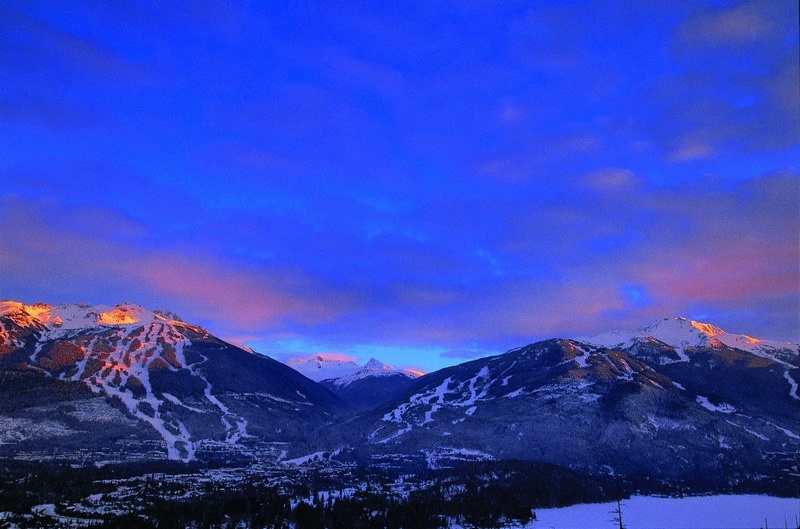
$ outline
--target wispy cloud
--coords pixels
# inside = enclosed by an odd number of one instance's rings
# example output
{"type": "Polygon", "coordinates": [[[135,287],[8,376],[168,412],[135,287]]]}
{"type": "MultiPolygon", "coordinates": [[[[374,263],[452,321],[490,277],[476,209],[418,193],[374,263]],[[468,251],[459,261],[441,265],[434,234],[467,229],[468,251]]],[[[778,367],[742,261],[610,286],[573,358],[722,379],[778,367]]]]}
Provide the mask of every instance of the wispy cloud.
{"type": "Polygon", "coordinates": [[[796,163],[800,146],[796,3],[780,1],[680,4],[592,1],[579,4],[421,3],[413,5],[341,3],[234,4],[211,0],[189,7],[97,4],[64,8],[27,3],[0,7],[0,284],[5,296],[56,302],[82,299],[106,303],[127,300],[171,308],[223,335],[245,337],[261,344],[297,339],[318,350],[346,353],[363,344],[393,348],[386,354],[466,359],[474,351],[501,351],[535,339],[636,326],[666,314],[708,314],[731,329],[758,335],[759,328],[798,339],[798,185],[796,163]]]}
{"type": "MultiPolygon", "coordinates": [[[[203,321],[217,322],[222,332],[240,332],[247,329],[281,326],[290,323],[306,325],[330,320],[342,311],[352,310],[355,298],[324,286],[300,272],[257,267],[218,257],[203,251],[160,249],[144,245],[144,227],[116,210],[105,208],[70,208],[51,200],[31,202],[20,198],[5,197],[0,218],[1,263],[5,271],[5,279],[20,289],[37,276],[92,277],[98,285],[117,284],[114,289],[143,298],[131,300],[144,304],[175,304],[177,309],[203,321]]],[[[44,296],[49,290],[44,284],[37,294],[44,296]]],[[[47,300],[53,302],[70,300],[47,300]]]]}

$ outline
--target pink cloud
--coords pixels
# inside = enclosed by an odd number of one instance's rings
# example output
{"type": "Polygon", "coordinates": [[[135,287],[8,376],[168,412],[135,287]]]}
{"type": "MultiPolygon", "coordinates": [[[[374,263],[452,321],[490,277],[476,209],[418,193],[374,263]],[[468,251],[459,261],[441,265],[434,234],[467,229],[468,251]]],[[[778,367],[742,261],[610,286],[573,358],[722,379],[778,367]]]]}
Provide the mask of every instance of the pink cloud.
{"type": "MultiPolygon", "coordinates": [[[[252,327],[279,326],[288,322],[312,324],[330,320],[343,311],[351,310],[358,302],[355,296],[346,295],[296,271],[245,267],[238,263],[196,251],[178,252],[144,247],[139,239],[145,228],[111,208],[65,208],[56,202],[45,200],[32,202],[19,198],[4,198],[0,204],[0,265],[6,278],[22,285],[38,285],[39,290],[51,288],[56,296],[69,284],[72,291],[87,291],[101,284],[113,299],[97,300],[107,303],[127,301],[116,296],[140,295],[143,299],[129,299],[144,305],[155,303],[186,313],[184,317],[209,319],[232,330],[252,327]]],[[[66,299],[47,299],[56,303],[78,301],[66,299]]]]}
{"type": "Polygon", "coordinates": [[[715,149],[707,143],[697,142],[686,142],[679,145],[672,151],[668,153],[666,157],[667,161],[676,162],[687,162],[709,158],[715,154],[715,149]]]}
{"type": "Polygon", "coordinates": [[[769,34],[774,26],[767,3],[763,2],[752,2],[725,10],[703,13],[689,20],[679,31],[680,39],[688,45],[728,45],[753,42],[769,34]]]}
{"type": "Polygon", "coordinates": [[[800,251],[796,244],[777,244],[765,241],[743,239],[738,241],[732,240],[715,241],[702,247],[691,247],[675,249],[668,255],[659,252],[659,260],[651,260],[641,263],[633,273],[658,296],[687,303],[695,302],[726,303],[746,303],[754,298],[771,298],[782,297],[795,292],[800,284],[800,251]]]}
{"type": "Polygon", "coordinates": [[[134,258],[125,264],[126,272],[155,291],[181,300],[194,306],[203,307],[203,311],[216,319],[240,328],[252,326],[276,325],[288,318],[300,320],[308,323],[332,318],[336,313],[321,300],[312,300],[292,292],[298,283],[304,281],[289,274],[267,273],[239,269],[236,265],[207,256],[194,256],[162,254],[134,258]]]}

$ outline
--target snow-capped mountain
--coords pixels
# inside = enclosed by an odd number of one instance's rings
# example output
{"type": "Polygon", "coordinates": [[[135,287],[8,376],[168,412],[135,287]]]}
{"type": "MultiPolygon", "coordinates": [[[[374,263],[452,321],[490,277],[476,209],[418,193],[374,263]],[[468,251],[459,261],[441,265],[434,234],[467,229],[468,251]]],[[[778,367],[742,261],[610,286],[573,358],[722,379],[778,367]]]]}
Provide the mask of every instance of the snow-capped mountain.
{"type": "Polygon", "coordinates": [[[347,387],[359,381],[369,378],[389,378],[399,376],[414,380],[425,373],[418,370],[408,369],[398,369],[388,364],[386,364],[372,357],[366,364],[350,374],[334,378],[327,379],[334,387],[347,387]]]}
{"type": "Polygon", "coordinates": [[[637,331],[613,331],[590,338],[578,338],[579,341],[610,348],[628,349],[642,343],[661,343],[673,349],[678,356],[674,358],[664,357],[661,362],[666,363],[673,361],[688,361],[691,351],[706,348],[721,347],[725,346],[757,355],[768,359],[791,364],[797,360],[798,345],[787,342],[781,342],[758,339],[742,334],[729,333],[714,325],[680,317],[678,318],[666,318],[637,331]]]}
{"type": "Polygon", "coordinates": [[[112,306],[23,304],[7,301],[0,303],[0,367],[4,382],[0,388],[4,403],[0,444],[6,452],[21,448],[34,449],[38,443],[58,447],[58,440],[66,450],[109,432],[109,423],[122,430],[102,442],[128,442],[130,437],[159,443],[168,458],[190,460],[215,443],[244,451],[252,440],[285,442],[301,438],[307,430],[327,421],[339,402],[333,394],[278,362],[231,345],[165,311],[149,311],[131,303],[112,306]],[[47,412],[57,402],[58,413],[47,412]]]}
{"type": "Polygon", "coordinates": [[[307,454],[354,452],[357,461],[401,460],[409,454],[438,462],[442,454],[468,454],[471,459],[520,459],[556,464],[589,474],[614,473],[638,482],[684,484],[706,490],[731,491],[742,484],[767,484],[761,490],[795,491],[800,434],[800,361],[797,347],[728,333],[712,325],[683,319],[663,320],[634,333],[609,333],[593,338],[548,340],[418,377],[373,359],[362,367],[347,358],[316,355],[300,365],[323,382],[315,382],[286,365],[224,341],[166,311],[150,311],[132,304],[110,306],[25,304],[4,301],[0,305],[0,456],[31,459],[55,458],[71,461],[116,461],[147,458],[305,461],[307,454]]]}
{"type": "Polygon", "coordinates": [[[414,379],[424,374],[420,371],[411,369],[399,369],[373,358],[361,367],[353,357],[335,353],[318,353],[312,355],[291,358],[285,363],[309,378],[318,382],[333,392],[350,408],[357,411],[364,411],[372,409],[397,396],[410,385],[414,379]]]}
{"type": "Polygon", "coordinates": [[[796,464],[794,457],[800,447],[800,407],[796,382],[800,377],[797,347],[774,348],[773,343],[730,335],[713,326],[685,320],[667,320],[630,336],[614,333],[611,340],[549,340],[432,373],[416,381],[403,396],[344,425],[344,430],[380,453],[399,453],[436,447],[473,450],[490,458],[544,461],[592,472],[607,472],[666,480],[707,480],[715,486],[732,487],[743,480],[768,479],[785,480],[796,464]],[[748,345],[750,350],[727,344],[748,345]]]}
{"type": "Polygon", "coordinates": [[[361,368],[354,358],[344,355],[336,353],[317,353],[312,355],[291,358],[285,362],[287,365],[299,372],[308,378],[317,382],[328,379],[333,379],[346,376],[355,373],[361,368]]]}
{"type": "Polygon", "coordinates": [[[423,375],[421,371],[409,369],[398,369],[373,358],[356,371],[341,377],[322,380],[321,383],[328,388],[352,408],[361,411],[372,409],[398,396],[411,385],[416,378],[423,375]]]}

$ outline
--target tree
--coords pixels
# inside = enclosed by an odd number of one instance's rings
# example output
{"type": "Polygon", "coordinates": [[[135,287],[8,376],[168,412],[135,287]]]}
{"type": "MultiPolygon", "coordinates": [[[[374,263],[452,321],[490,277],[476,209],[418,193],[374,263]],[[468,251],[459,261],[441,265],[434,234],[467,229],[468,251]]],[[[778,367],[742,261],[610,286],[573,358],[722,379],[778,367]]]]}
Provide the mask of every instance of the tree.
{"type": "Polygon", "coordinates": [[[625,529],[623,522],[623,517],[621,505],[621,500],[618,499],[616,503],[617,503],[617,507],[609,513],[615,515],[611,521],[616,524],[618,524],[618,529],[625,529]]]}

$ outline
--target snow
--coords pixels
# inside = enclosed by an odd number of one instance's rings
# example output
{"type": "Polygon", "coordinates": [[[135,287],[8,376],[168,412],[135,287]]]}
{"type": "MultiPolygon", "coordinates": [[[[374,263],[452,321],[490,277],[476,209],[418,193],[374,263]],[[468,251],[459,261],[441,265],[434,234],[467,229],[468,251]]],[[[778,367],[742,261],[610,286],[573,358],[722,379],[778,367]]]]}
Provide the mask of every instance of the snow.
{"type": "Polygon", "coordinates": [[[394,439],[411,431],[412,429],[412,425],[407,423],[405,428],[400,429],[395,433],[386,438],[383,439],[377,442],[380,444],[385,444],[394,439]]]}
{"type": "Polygon", "coordinates": [[[57,334],[62,334],[67,331],[91,328],[99,325],[108,326],[146,325],[151,323],[172,321],[163,316],[132,303],[125,303],[112,306],[105,305],[71,304],[63,304],[56,306],[41,304],[27,305],[17,302],[3,300],[0,304],[0,316],[11,316],[15,315],[31,319],[46,327],[50,331],[61,331],[57,334]]]}
{"type": "Polygon", "coordinates": [[[418,378],[421,372],[418,371],[397,369],[374,358],[372,358],[362,367],[353,373],[333,379],[333,383],[339,387],[346,387],[359,380],[374,377],[401,376],[411,378],[418,378]]]}
{"type": "Polygon", "coordinates": [[[515,398],[523,394],[524,388],[520,388],[503,396],[506,398],[515,398]]]}
{"type": "Polygon", "coordinates": [[[585,349],[579,343],[573,343],[573,345],[580,354],[576,355],[574,360],[580,368],[585,368],[589,367],[587,361],[588,357],[592,355],[592,352],[585,349]]]}
{"type": "Polygon", "coordinates": [[[727,419],[726,418],[726,422],[732,425],[740,428],[744,430],[748,433],[764,441],[770,441],[769,438],[752,430],[751,430],[744,426],[727,419]]]}
{"type": "MultiPolygon", "coordinates": [[[[113,306],[80,304],[67,304],[52,306],[43,304],[27,305],[16,302],[0,301],[0,315],[13,320],[17,324],[42,328],[42,336],[30,357],[30,367],[51,375],[42,365],[40,355],[45,344],[58,340],[64,340],[82,349],[84,357],[74,361],[74,370],[69,372],[69,380],[84,381],[93,392],[118,398],[135,418],[148,424],[164,439],[169,459],[192,460],[197,446],[184,423],[163,413],[160,407],[167,402],[197,413],[207,413],[214,409],[218,410],[219,419],[226,430],[226,443],[234,444],[247,435],[247,421],[231,412],[214,394],[212,386],[197,368],[204,361],[188,366],[182,349],[192,344],[183,332],[187,329],[203,333],[201,328],[194,327],[179,320],[174,314],[164,311],[150,311],[129,302],[113,306]],[[156,394],[150,383],[150,373],[153,362],[158,360],[165,368],[175,371],[186,369],[205,383],[204,393],[205,401],[196,407],[186,405],[170,393],[156,394]],[[91,373],[86,372],[91,360],[95,367],[99,361],[102,366],[91,373]]],[[[59,378],[66,378],[67,373],[60,373],[59,378]]]]}
{"type": "Polygon", "coordinates": [[[316,354],[307,356],[290,358],[285,363],[308,378],[317,382],[328,379],[338,378],[352,374],[359,370],[360,366],[355,362],[356,358],[336,353],[318,353],[316,354]]]}
{"type": "Polygon", "coordinates": [[[168,393],[163,393],[162,396],[167,400],[172,403],[198,413],[206,413],[206,411],[201,409],[189,406],[182,402],[176,397],[168,393]]]}
{"type": "Polygon", "coordinates": [[[189,366],[189,370],[196,376],[205,382],[206,386],[204,390],[204,395],[209,402],[219,409],[222,415],[221,421],[226,430],[226,438],[225,442],[229,444],[235,444],[242,438],[248,436],[246,431],[247,421],[243,418],[232,413],[227,406],[220,401],[212,392],[213,387],[210,383],[202,374],[197,371],[198,366],[209,360],[205,355],[199,355],[203,358],[201,362],[189,366]]]}
{"type": "Polygon", "coordinates": [[[599,346],[609,348],[629,348],[637,338],[653,338],[674,348],[684,362],[690,360],[686,350],[694,347],[709,346],[715,341],[725,345],[785,364],[785,362],[776,357],[775,352],[784,350],[797,351],[798,346],[789,342],[781,342],[758,339],[746,335],[729,333],[714,325],[678,317],[680,318],[666,318],[637,331],[612,331],[588,338],[580,338],[576,340],[599,346]]]}
{"type": "MultiPolygon", "coordinates": [[[[455,383],[450,376],[436,387],[411,396],[408,400],[382,416],[382,421],[397,423],[403,426],[394,434],[378,442],[384,443],[399,436],[411,431],[415,426],[423,426],[435,421],[434,414],[444,407],[464,409],[464,417],[449,421],[453,425],[459,424],[477,411],[477,402],[486,397],[488,390],[497,380],[490,377],[489,367],[485,365],[472,378],[458,383],[455,387],[451,388],[455,383]],[[424,420],[416,419],[420,413],[424,413],[424,420]],[[445,396],[449,397],[445,405],[445,396]]],[[[368,436],[371,441],[383,428],[380,428],[368,436]]]]}
{"type": "Polygon", "coordinates": [[[30,511],[38,516],[50,518],[62,524],[72,527],[84,527],[102,523],[103,520],[87,518],[76,518],[57,514],[55,504],[43,504],[41,505],[33,506],[30,511]]]}
{"type": "Polygon", "coordinates": [[[492,461],[497,459],[490,454],[478,450],[462,448],[446,447],[440,447],[433,450],[420,450],[425,455],[428,468],[433,469],[441,468],[440,461],[446,461],[451,462],[455,460],[464,461],[492,461]]]}
{"type": "Polygon", "coordinates": [[[355,357],[337,353],[317,353],[310,355],[294,357],[287,359],[284,363],[314,381],[319,382],[324,380],[331,381],[337,386],[345,387],[358,380],[370,377],[389,376],[401,375],[411,378],[418,378],[426,373],[412,368],[398,369],[373,358],[361,367],[357,362],[355,357]]]}
{"type": "Polygon", "coordinates": [[[714,412],[728,413],[733,413],[737,411],[735,407],[731,405],[726,403],[722,403],[719,405],[715,405],[710,402],[707,397],[702,396],[698,395],[696,399],[699,404],[708,410],[714,412]]]}
{"type": "Polygon", "coordinates": [[[697,428],[693,425],[682,421],[671,419],[667,417],[653,415],[651,412],[647,414],[648,423],[656,430],[694,430],[697,428]]]}
{"type": "Polygon", "coordinates": [[[577,355],[579,356],[576,356],[574,360],[575,360],[580,368],[587,368],[588,366],[586,359],[586,356],[581,355],[577,355]]]}
{"type": "Polygon", "coordinates": [[[489,373],[488,366],[483,366],[479,372],[469,381],[469,388],[470,394],[469,398],[465,401],[454,403],[456,406],[471,407],[476,401],[485,396],[486,396],[488,388],[492,385],[493,381],[487,381],[489,377],[489,373]],[[478,387],[482,388],[478,392],[478,387]]]}
{"type": "MultiPolygon", "coordinates": [[[[401,404],[394,409],[388,412],[382,417],[381,421],[395,423],[404,426],[392,435],[377,442],[384,443],[411,431],[415,425],[419,427],[434,421],[433,414],[441,408],[453,377],[449,377],[435,388],[418,394],[412,395],[408,401],[401,404]],[[415,421],[413,417],[409,417],[410,413],[425,406],[431,406],[426,412],[423,421],[415,421]]],[[[369,440],[373,440],[383,428],[382,427],[368,435],[369,440]]]]}
{"type": "Polygon", "coordinates": [[[795,439],[800,439],[800,436],[796,434],[792,431],[777,425],[771,422],[767,421],[763,421],[763,418],[762,421],[771,426],[779,430],[789,437],[795,439]]]}
{"type": "Polygon", "coordinates": [[[286,460],[282,460],[281,463],[284,464],[299,466],[313,461],[321,461],[325,459],[325,452],[320,451],[307,455],[292,459],[286,460]]]}
{"type": "MultiPolygon", "coordinates": [[[[765,522],[770,527],[784,527],[786,522],[792,527],[800,513],[797,499],[750,495],[714,496],[679,498],[668,498],[635,496],[622,502],[623,523],[627,527],[638,529],[682,529],[690,527],[700,527],[708,529],[731,529],[765,527],[765,522]]],[[[556,509],[536,509],[537,521],[524,526],[531,529],[556,527],[560,529],[583,529],[587,527],[613,527],[611,511],[617,508],[615,503],[585,504],[556,509]]]]}
{"type": "Polygon", "coordinates": [[[790,393],[789,391],[790,396],[796,399],[800,400],[800,396],[798,396],[798,384],[790,374],[787,369],[784,373],[784,378],[789,382],[790,386],[790,393]]]}
{"type": "Polygon", "coordinates": [[[422,425],[429,423],[434,422],[432,415],[441,408],[441,406],[437,404],[433,404],[430,410],[426,412],[425,419],[421,424],[422,425]]]}

